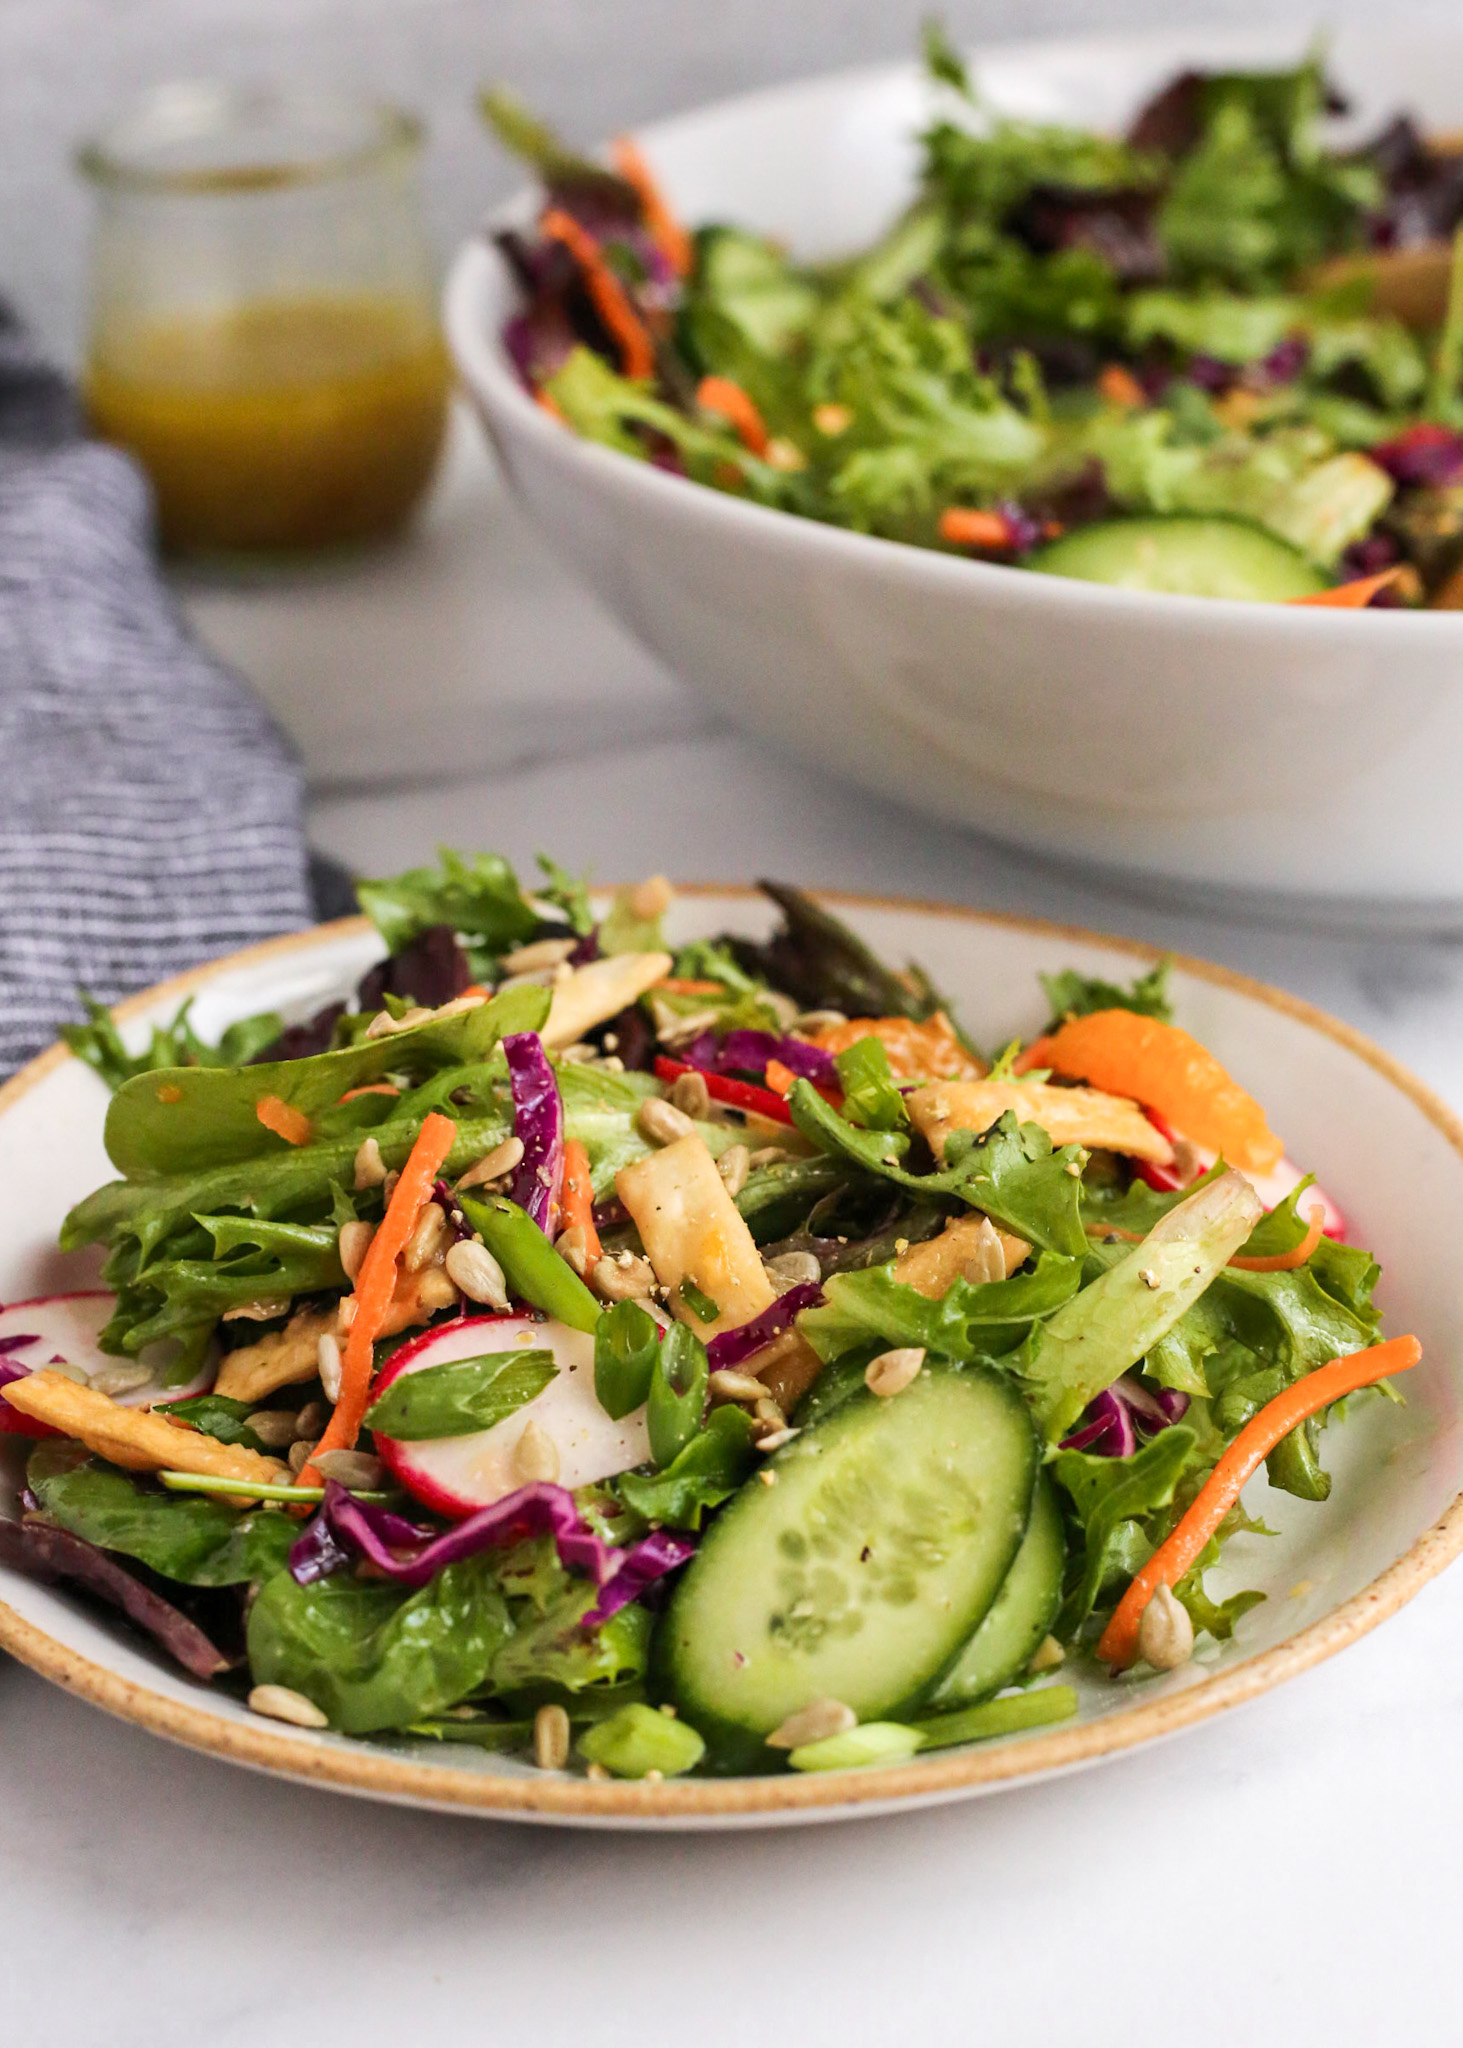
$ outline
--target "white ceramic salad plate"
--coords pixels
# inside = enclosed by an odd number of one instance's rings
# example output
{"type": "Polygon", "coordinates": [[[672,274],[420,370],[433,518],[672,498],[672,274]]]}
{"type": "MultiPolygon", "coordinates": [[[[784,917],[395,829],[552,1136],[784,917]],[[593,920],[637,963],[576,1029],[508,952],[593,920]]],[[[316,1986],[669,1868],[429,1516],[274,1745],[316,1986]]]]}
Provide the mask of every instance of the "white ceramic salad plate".
{"type": "MultiPolygon", "coordinates": [[[[945,819],[1061,859],[1109,869],[1150,886],[1347,923],[1455,927],[1463,920],[1463,825],[1454,790],[1463,744],[1463,622],[1448,612],[1333,612],[1137,593],[956,559],[747,504],[577,438],[531,400],[498,338],[518,291],[486,233],[459,251],[446,294],[446,321],[456,361],[517,494],[554,545],[640,640],[732,718],[809,761],[945,819]]],[[[646,128],[638,140],[682,220],[738,222],[815,258],[866,245],[910,197],[930,90],[913,64],[845,73],[743,97],[646,128]]],[[[975,77],[991,106],[1024,118],[1119,129],[1156,86],[1187,65],[1292,65],[1309,44],[1309,28],[1050,42],[974,52],[975,77]]],[[[1330,66],[1353,100],[1358,135],[1404,107],[1435,132],[1463,129],[1463,31],[1443,23],[1408,31],[1380,22],[1335,33],[1330,66]]],[[[532,218],[527,196],[501,220],[532,218]]]]}
{"type": "MultiPolygon", "coordinates": [[[[234,1762],[373,1798],[507,1818],[634,1828],[702,1828],[835,1818],[948,1801],[1083,1766],[1237,1706],[1329,1656],[1387,1617],[1463,1549],[1463,1272],[1455,1255],[1463,1195],[1463,1127],[1427,1090],[1357,1034],[1297,1001],[1203,963],[1180,962],[1172,982],[1176,1014],[1261,1099],[1292,1157],[1317,1171],[1385,1269],[1378,1297],[1389,1330],[1417,1332],[1425,1362],[1407,1378],[1405,1407],[1369,1401],[1326,1439],[1334,1493],[1318,1507],[1253,1482],[1246,1501],[1278,1535],[1234,1537],[1212,1582],[1224,1593],[1249,1585],[1268,1594],[1224,1647],[1170,1675],[1123,1683],[1083,1677],[1080,1718],[1061,1727],[866,1771],[649,1783],[586,1781],[460,1746],[355,1740],[274,1723],[164,1667],[144,1643],[69,1596],[0,1568],[0,1645],[65,1688],[151,1731],[234,1762]]],[[[11,1302],[93,1284],[94,1264],[53,1249],[66,1208],[110,1174],[101,1139],[106,1093],[93,1073],[57,1046],[0,1089],[0,1299],[11,1302]]],[[[1067,968],[1122,978],[1148,949],[1080,931],[932,905],[840,897],[837,907],[884,957],[919,959],[949,993],[978,1042],[995,1043],[1038,1027],[1044,1014],[1036,973],[1067,968]]],[[[381,948],[365,920],[351,920],[252,949],[123,1005],[125,1035],[139,1037],[194,992],[194,1025],[206,1036],[265,1006],[301,1018],[350,987],[381,948]]],[[[743,892],[707,888],[678,898],[671,935],[678,941],[732,927],[760,933],[767,907],[743,892]]],[[[13,1513],[21,1452],[14,1438],[0,1459],[0,1510],[13,1513]]]]}

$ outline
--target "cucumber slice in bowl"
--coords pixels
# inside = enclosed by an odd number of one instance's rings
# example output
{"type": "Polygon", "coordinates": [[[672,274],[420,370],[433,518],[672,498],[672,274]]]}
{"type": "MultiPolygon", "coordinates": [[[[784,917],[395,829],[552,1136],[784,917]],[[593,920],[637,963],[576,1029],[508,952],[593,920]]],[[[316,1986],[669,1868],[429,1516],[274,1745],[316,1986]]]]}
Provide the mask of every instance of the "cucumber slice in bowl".
{"type": "Polygon", "coordinates": [[[1076,529],[1031,556],[1028,566],[1031,570],[1145,592],[1281,603],[1328,589],[1330,580],[1296,549],[1256,523],[1227,516],[1175,514],[1103,521],[1076,529]]]}
{"type": "Polygon", "coordinates": [[[1038,1478],[1027,1534],[997,1598],[954,1664],[932,1693],[927,1704],[930,1711],[943,1711],[978,1703],[1021,1676],[1050,1629],[1060,1605],[1067,1546],[1061,1512],[1049,1480],[1042,1474],[1038,1478]]]}
{"type": "Polygon", "coordinates": [[[764,1740],[789,1715],[821,1697],[842,1700],[863,1721],[899,1718],[918,1708],[969,1640],[1000,1591],[1025,1534],[1039,1465],[1040,1447],[1026,1402],[1009,1380],[989,1369],[927,1366],[909,1386],[887,1399],[861,1388],[776,1454],[766,1469],[743,1488],[716,1522],[680,1582],[657,1631],[653,1656],[658,1690],[708,1739],[707,1768],[731,1773],[775,1769],[782,1759],[764,1740]]]}

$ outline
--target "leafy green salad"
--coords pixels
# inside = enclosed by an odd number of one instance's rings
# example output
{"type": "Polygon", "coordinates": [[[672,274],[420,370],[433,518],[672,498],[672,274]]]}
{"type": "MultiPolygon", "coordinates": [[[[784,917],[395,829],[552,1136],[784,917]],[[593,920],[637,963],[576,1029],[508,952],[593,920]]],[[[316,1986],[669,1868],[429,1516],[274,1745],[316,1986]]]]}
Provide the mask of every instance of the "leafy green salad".
{"type": "Polygon", "coordinates": [[[957,54],[931,29],[925,53],[939,109],[921,137],[918,191],[871,248],[816,264],[735,221],[683,227],[630,139],[615,144],[610,168],[575,154],[503,91],[483,95],[497,135],[537,171],[546,194],[535,232],[498,236],[523,293],[502,339],[527,388],[573,432],[662,469],[767,506],[863,533],[1028,569],[1146,591],[1308,603],[1463,606],[1463,275],[1450,250],[1463,213],[1463,156],[1401,116],[1360,145],[1332,141],[1343,103],[1315,58],[1285,72],[1181,73],[1141,110],[1123,137],[1010,119],[990,110],[957,54]]]}
{"type": "Polygon", "coordinates": [[[384,950],[354,992],[308,1020],[245,1019],[211,1048],[182,1013],[137,1051],[100,1010],[66,1037],[113,1089],[104,1135],[117,1174],[66,1218],[63,1247],[105,1246],[104,1288],[0,1308],[0,1420],[25,1468],[16,1515],[0,1522],[3,1561],[116,1609],[197,1678],[299,1727],[523,1753],[544,1769],[635,1778],[861,1767],[1061,1721],[1078,1710],[1064,1664],[1154,1675],[1229,1637],[1260,1594],[1206,1591],[1206,1574],[1232,1535],[1262,1529],[1239,1499],[1251,1473],[1310,1503],[1328,1497],[1320,1432],[1341,1401],[1416,1363],[1412,1338],[1379,1339],[1374,1264],[1326,1195],[1287,1161],[1261,1107],[1172,1016],[1164,964],[1125,987],[1067,972],[1045,980],[1047,1025],[1031,1040],[978,1048],[921,969],[888,967],[818,901],[785,884],[761,884],[780,917],[769,937],[666,938],[672,891],[661,877],[619,891],[606,909],[551,861],[526,885],[500,856],[443,854],[440,865],[358,888],[384,950]]]}

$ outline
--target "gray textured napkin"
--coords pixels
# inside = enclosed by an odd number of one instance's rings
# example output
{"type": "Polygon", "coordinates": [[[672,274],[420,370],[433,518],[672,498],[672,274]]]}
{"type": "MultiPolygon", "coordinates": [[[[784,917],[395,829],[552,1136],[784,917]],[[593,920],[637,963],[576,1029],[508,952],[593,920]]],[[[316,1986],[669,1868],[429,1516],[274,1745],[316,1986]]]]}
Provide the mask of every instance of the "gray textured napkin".
{"type": "Polygon", "coordinates": [[[57,1023],[79,1016],[78,986],[108,1002],[230,950],[310,922],[313,912],[299,769],[282,735],[247,686],[210,657],[191,636],[155,566],[147,483],[127,457],[75,437],[73,401],[65,383],[39,362],[10,318],[0,311],[0,1076],[53,1040],[57,1023]]]}

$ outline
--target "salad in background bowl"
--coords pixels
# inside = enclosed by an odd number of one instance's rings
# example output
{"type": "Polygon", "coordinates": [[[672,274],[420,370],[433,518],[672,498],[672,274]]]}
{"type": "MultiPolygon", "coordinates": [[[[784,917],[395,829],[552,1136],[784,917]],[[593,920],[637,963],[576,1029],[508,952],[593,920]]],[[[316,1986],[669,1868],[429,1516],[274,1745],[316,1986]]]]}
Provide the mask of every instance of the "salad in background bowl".
{"type": "MultiPolygon", "coordinates": [[[[1455,330],[1446,320],[1454,164],[1448,37],[1339,31],[1323,70],[1359,97],[1343,131],[1319,104],[1323,75],[1286,36],[1155,37],[985,51],[970,61],[980,109],[912,65],[786,86],[650,128],[594,171],[602,245],[580,217],[529,192],[460,252],[447,293],[447,326],[462,375],[525,507],[633,633],[733,718],[806,760],[958,824],[1149,886],[1350,925],[1458,924],[1463,848],[1452,785],[1463,734],[1449,579],[1457,560],[1455,330]],[[1119,140],[1181,73],[1207,76],[1189,141],[1119,140]],[[1388,578],[1367,607],[1249,600],[1365,595],[1369,576],[1388,578]],[[1019,222],[981,190],[1011,176],[1019,222]],[[1415,109],[1415,130],[1383,132],[1400,109],[1415,109]],[[1203,193],[1216,178],[1229,196],[1227,217],[1203,193]]],[[[518,145],[554,169],[556,144],[508,108],[518,145]]]]}
{"type": "Polygon", "coordinates": [[[681,223],[634,142],[621,137],[606,168],[572,152],[503,91],[483,95],[495,132],[544,182],[535,231],[498,231],[523,293],[502,338],[536,402],[586,438],[747,500],[873,535],[1149,592],[1339,605],[1463,603],[1463,273],[1450,258],[1463,207],[1463,156],[1398,113],[1363,143],[1338,146],[1327,130],[1346,105],[1316,56],[1288,70],[1179,72],[1137,111],[1123,136],[1005,118],[983,106],[977,78],[933,27],[926,34],[926,69],[946,100],[920,134],[917,195],[873,244],[836,262],[808,263],[776,239],[733,222],[681,223]]]}
{"type": "Polygon", "coordinates": [[[663,880],[622,890],[604,913],[552,863],[527,890],[495,856],[361,885],[389,953],[347,997],[292,1026],[255,1016],[214,1047],[181,1014],[130,1051],[103,1012],[67,1038],[115,1089],[105,1126],[115,1178],[70,1210],[62,1245],[106,1247],[105,1293],[18,1303],[0,1312],[0,1415],[25,1466],[17,1513],[0,1524],[5,1565],[119,1609],[182,1667],[277,1724],[500,1753],[602,1779],[849,1771],[1037,1729],[1077,1713],[1071,1675],[1175,1673],[1234,1632],[1262,1595],[1206,1580],[1229,1539],[1261,1528],[1239,1499],[1253,1473],[1302,1504],[1329,1496],[1319,1429],[1419,1361],[1414,1337],[1381,1335],[1376,1266],[1331,1200],[1288,1160],[1263,1108],[1173,1016],[1163,965],[1124,985],[1070,971],[1045,978],[1046,1028],[982,1048],[918,966],[890,966],[814,898],[767,883],[780,923],[667,943],[663,880]]]}

